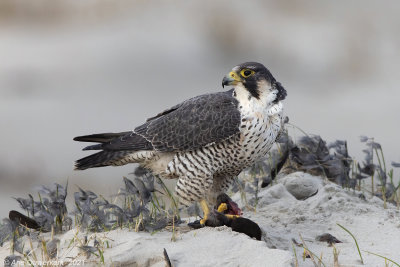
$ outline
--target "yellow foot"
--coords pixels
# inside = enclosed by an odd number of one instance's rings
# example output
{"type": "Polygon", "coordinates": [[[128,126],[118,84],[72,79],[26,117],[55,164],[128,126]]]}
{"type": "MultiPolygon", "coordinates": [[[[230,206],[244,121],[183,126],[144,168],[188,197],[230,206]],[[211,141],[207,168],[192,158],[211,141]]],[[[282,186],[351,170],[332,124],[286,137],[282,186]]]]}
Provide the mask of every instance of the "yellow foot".
{"type": "MultiPolygon", "coordinates": [[[[224,213],[224,210],[225,212],[228,208],[226,203],[221,203],[217,210],[218,212],[223,213],[224,213]]],[[[238,215],[225,214],[226,217],[230,219],[235,219],[241,217],[238,215]]]]}
{"type": "Polygon", "coordinates": [[[235,219],[241,217],[238,215],[225,214],[226,217],[230,219],[235,219]]]}
{"type": "Polygon", "coordinates": [[[227,204],[225,203],[221,203],[218,208],[217,211],[221,213],[222,213],[228,209],[227,204]]]}
{"type": "Polygon", "coordinates": [[[200,224],[203,226],[204,226],[207,220],[207,218],[204,218],[200,220],[200,224]]]}
{"type": "MultiPolygon", "coordinates": [[[[217,211],[221,213],[225,213],[223,212],[225,211],[228,209],[228,205],[225,203],[221,203],[221,206],[220,204],[217,211]]],[[[239,215],[225,214],[226,217],[230,219],[235,219],[240,217],[239,215]]]]}

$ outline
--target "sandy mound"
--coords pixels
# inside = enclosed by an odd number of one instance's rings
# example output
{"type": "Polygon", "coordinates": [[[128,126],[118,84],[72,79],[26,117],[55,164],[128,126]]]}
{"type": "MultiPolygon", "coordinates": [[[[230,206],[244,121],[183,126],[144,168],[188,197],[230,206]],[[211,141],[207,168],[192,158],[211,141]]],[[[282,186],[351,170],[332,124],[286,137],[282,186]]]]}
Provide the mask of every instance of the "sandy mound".
{"type": "MultiPolygon", "coordinates": [[[[323,262],[328,266],[333,266],[333,248],[324,243],[314,240],[319,234],[330,233],[344,243],[336,244],[339,254],[339,263],[343,266],[360,266],[360,262],[358,252],[352,237],[335,223],[339,223],[351,231],[358,241],[364,261],[365,266],[384,266],[384,259],[378,257],[365,252],[369,251],[386,257],[400,263],[400,213],[393,205],[389,205],[387,209],[383,209],[383,201],[376,197],[364,199],[361,192],[345,189],[333,183],[323,181],[323,178],[303,173],[294,173],[277,180],[277,184],[262,190],[259,194],[257,212],[246,211],[244,215],[258,223],[262,229],[266,233],[268,246],[286,250],[293,251],[291,240],[293,238],[300,242],[299,233],[303,237],[308,248],[315,254],[322,257],[323,262]],[[287,187],[291,188],[291,184],[285,183],[295,177],[301,185],[301,179],[309,186],[310,180],[314,180],[313,184],[319,190],[316,194],[304,200],[298,200],[288,192],[287,187]]],[[[303,252],[303,248],[296,248],[300,266],[314,266],[308,258],[304,263],[301,257],[303,252]]],[[[240,201],[240,195],[235,195],[234,200],[240,201]]]]}
{"type": "MultiPolygon", "coordinates": [[[[270,249],[265,242],[251,239],[245,235],[234,232],[229,228],[225,227],[211,228],[207,227],[202,229],[196,230],[181,234],[177,233],[175,242],[171,242],[172,232],[164,231],[155,234],[131,232],[127,230],[116,230],[101,234],[97,234],[97,240],[108,240],[112,247],[104,250],[104,259],[107,265],[122,266],[165,266],[166,263],[163,254],[163,249],[165,248],[173,266],[288,266],[292,261],[292,257],[289,252],[277,249],[270,249]]],[[[71,250],[67,248],[68,244],[77,231],[72,230],[66,233],[60,243],[62,259],[66,260],[70,257],[85,260],[85,264],[90,265],[91,259],[93,258],[93,265],[97,266],[98,259],[95,256],[87,259],[81,255],[77,257],[80,250],[77,247],[71,250]]],[[[92,234],[88,239],[95,238],[92,234]]]]}

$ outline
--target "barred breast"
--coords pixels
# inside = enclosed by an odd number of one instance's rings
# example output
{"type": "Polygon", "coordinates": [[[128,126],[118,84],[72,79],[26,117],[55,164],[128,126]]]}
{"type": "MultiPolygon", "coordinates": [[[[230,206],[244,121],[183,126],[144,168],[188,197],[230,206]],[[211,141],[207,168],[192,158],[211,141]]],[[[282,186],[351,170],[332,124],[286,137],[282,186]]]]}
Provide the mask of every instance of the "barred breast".
{"type": "Polygon", "coordinates": [[[215,195],[227,189],[235,177],[244,169],[253,165],[256,161],[265,156],[275,141],[281,129],[282,121],[282,116],[280,112],[279,105],[262,113],[256,112],[242,112],[243,116],[241,120],[240,133],[224,141],[217,143],[192,151],[180,152],[175,155],[172,160],[167,166],[166,175],[180,177],[177,184],[176,192],[181,199],[183,204],[196,201],[213,192],[215,195]]]}

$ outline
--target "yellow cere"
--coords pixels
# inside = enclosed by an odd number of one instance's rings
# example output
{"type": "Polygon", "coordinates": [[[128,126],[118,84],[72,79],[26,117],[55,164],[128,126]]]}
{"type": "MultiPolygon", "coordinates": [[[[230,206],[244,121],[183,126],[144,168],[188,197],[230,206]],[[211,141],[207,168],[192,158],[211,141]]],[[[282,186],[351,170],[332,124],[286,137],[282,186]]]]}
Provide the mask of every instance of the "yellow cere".
{"type": "Polygon", "coordinates": [[[240,81],[241,81],[240,77],[238,76],[236,72],[232,71],[229,73],[229,75],[230,77],[234,79],[234,80],[239,82],[240,81]]]}

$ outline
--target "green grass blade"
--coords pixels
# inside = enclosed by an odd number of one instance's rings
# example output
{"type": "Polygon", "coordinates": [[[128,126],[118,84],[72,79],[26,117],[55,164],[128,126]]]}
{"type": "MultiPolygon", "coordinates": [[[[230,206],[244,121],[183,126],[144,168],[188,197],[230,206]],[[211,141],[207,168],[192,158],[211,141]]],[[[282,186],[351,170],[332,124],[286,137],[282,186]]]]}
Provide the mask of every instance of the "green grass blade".
{"type": "Polygon", "coordinates": [[[397,266],[398,266],[400,267],[400,264],[395,262],[395,261],[392,260],[388,258],[378,254],[372,252],[366,251],[365,250],[363,251],[373,255],[380,257],[386,260],[391,262],[397,266]]]}
{"type": "Polygon", "coordinates": [[[343,226],[338,223],[336,224],[348,233],[350,234],[350,236],[354,239],[356,246],[357,247],[360,258],[362,264],[364,264],[364,263],[360,249],[357,241],[353,234],[347,229],[343,226]]]}

